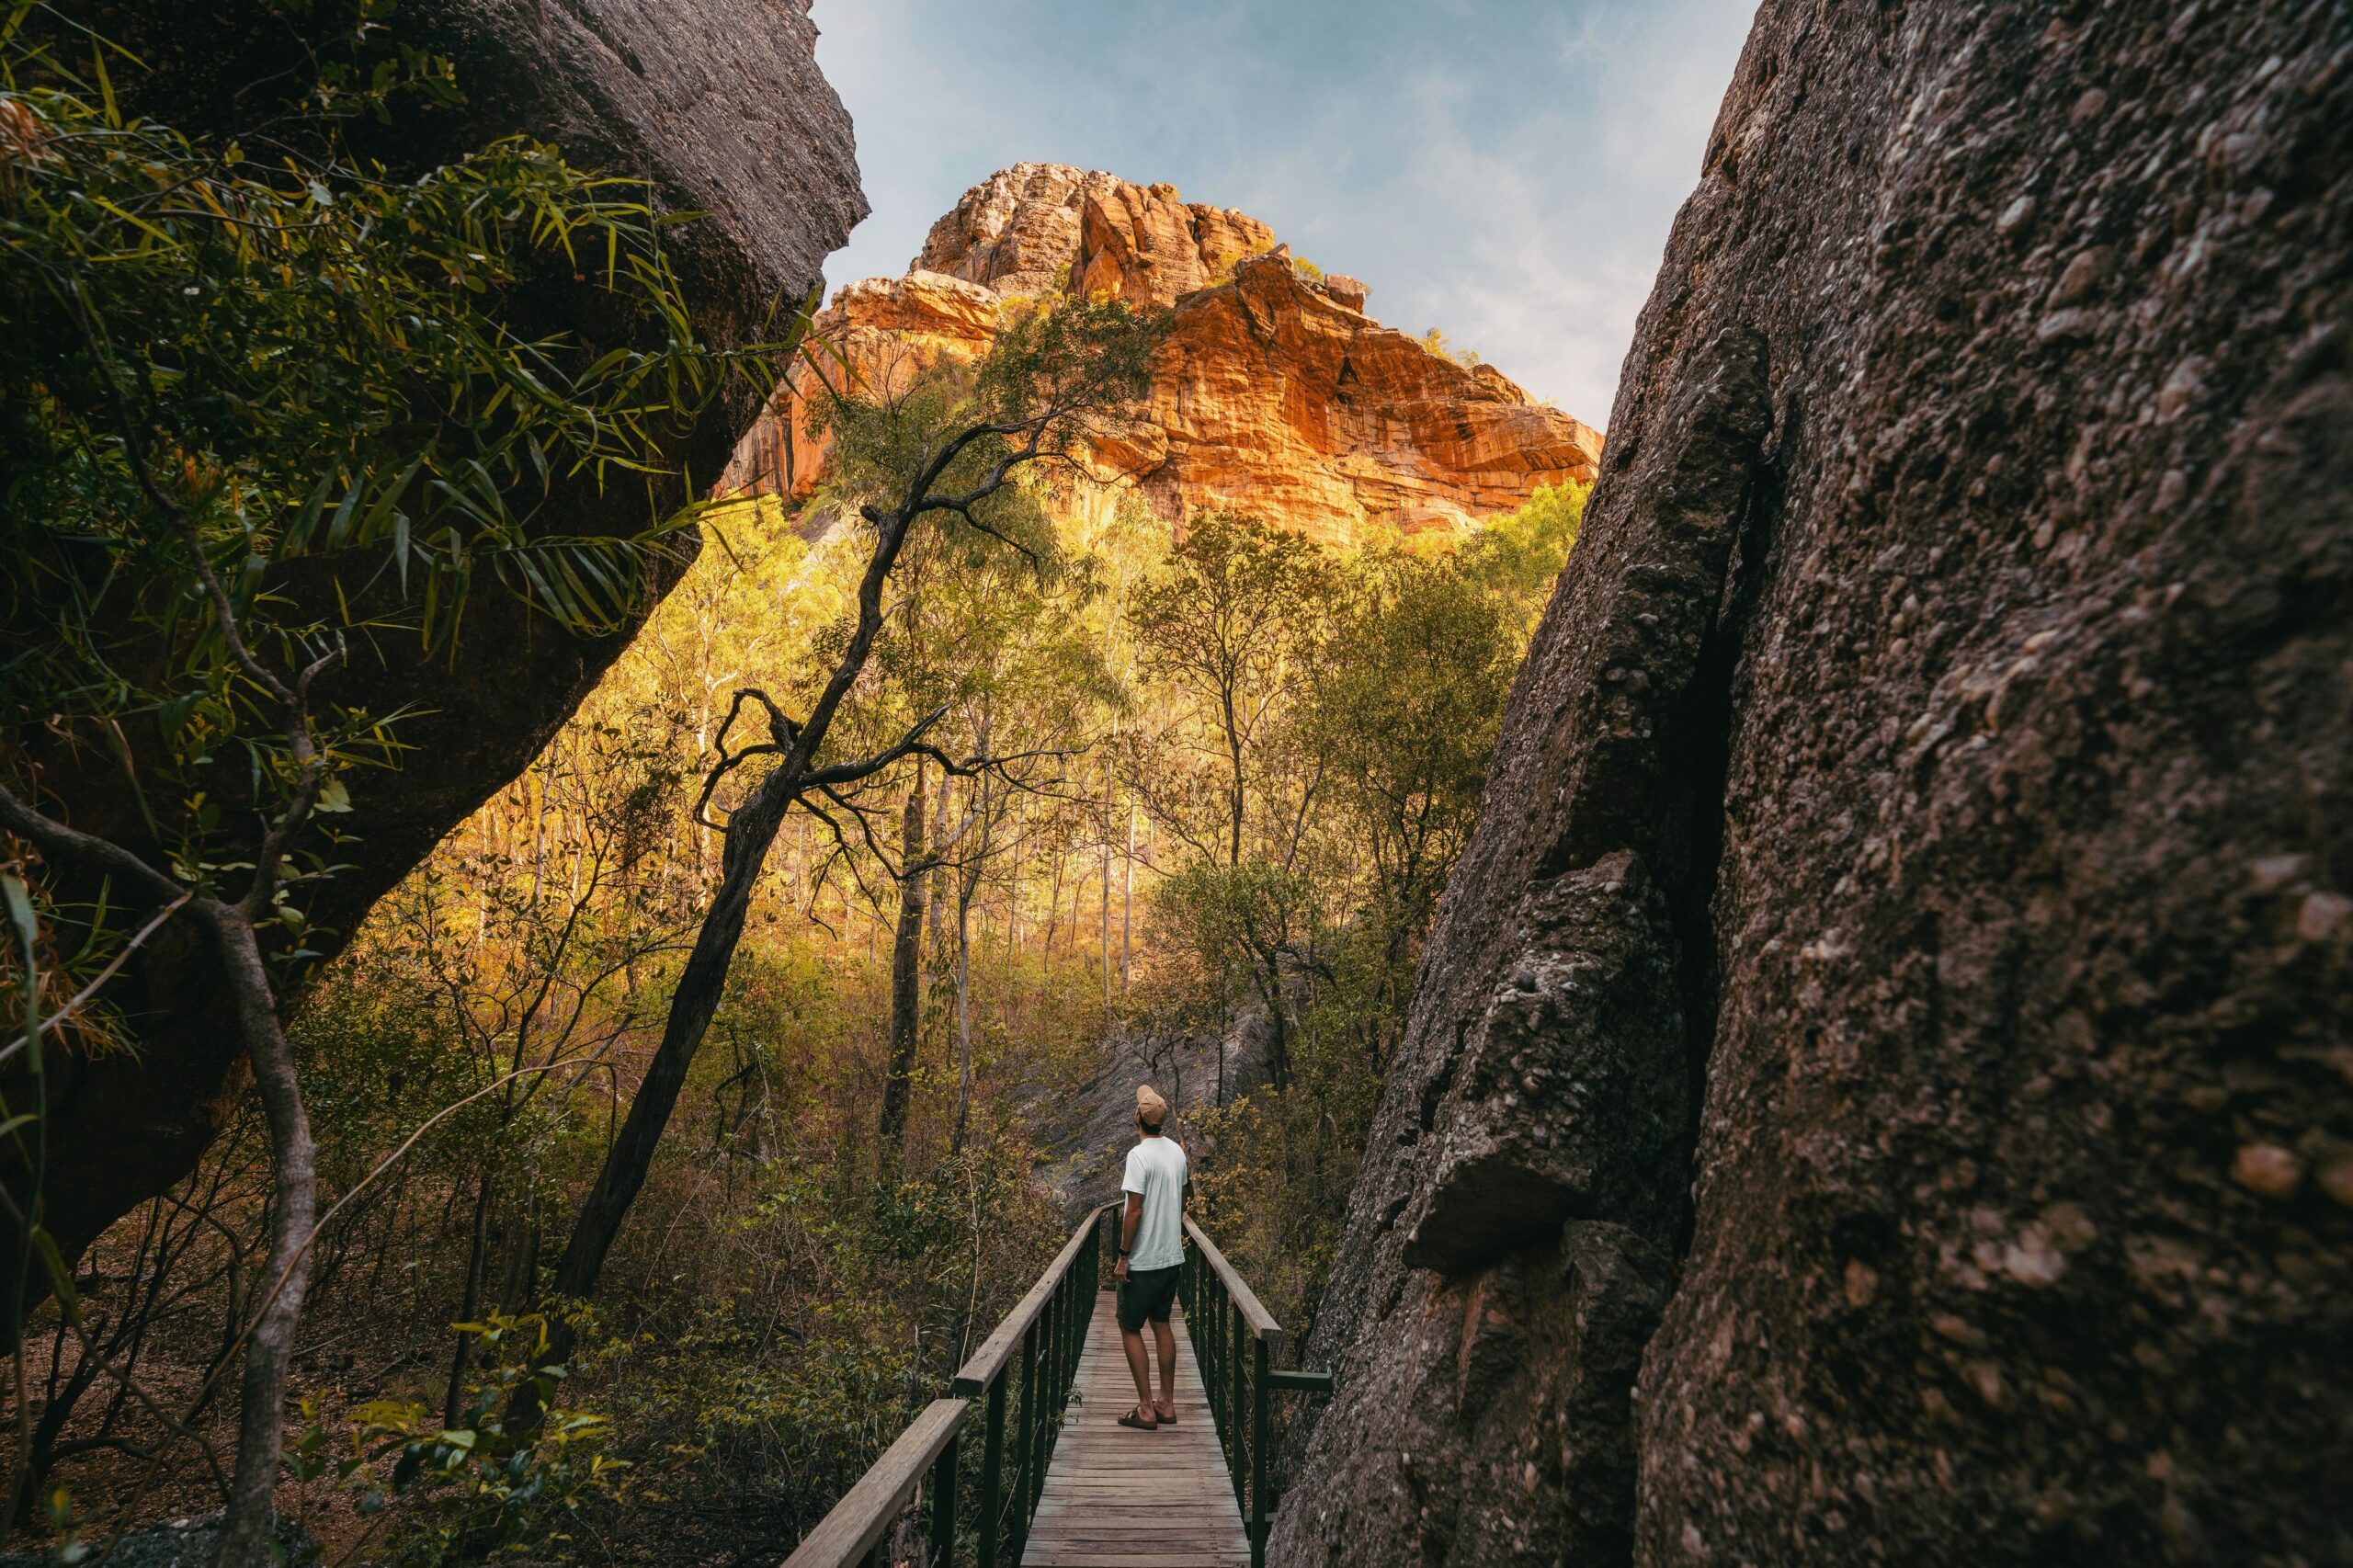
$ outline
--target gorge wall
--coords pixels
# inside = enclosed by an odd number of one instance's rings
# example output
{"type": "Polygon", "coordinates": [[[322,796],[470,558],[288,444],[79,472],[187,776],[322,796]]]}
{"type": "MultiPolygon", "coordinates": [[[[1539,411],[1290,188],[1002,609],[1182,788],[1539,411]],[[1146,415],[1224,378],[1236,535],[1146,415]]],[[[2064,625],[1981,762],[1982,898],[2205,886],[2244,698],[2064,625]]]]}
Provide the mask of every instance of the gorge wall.
{"type": "Polygon", "coordinates": [[[1596,498],[1511,702],[1480,830],[1447,895],[1308,1358],[1340,1374],[1277,1517],[1278,1564],[2346,1563],[2353,1560],[2353,12],[2330,0],[2098,4],[2096,0],[1765,0],[1628,358],[1596,498]]]}
{"type": "MultiPolygon", "coordinates": [[[[642,178],[661,207],[702,215],[667,232],[698,334],[720,347],[758,340],[777,299],[797,303],[818,285],[822,262],[866,211],[847,114],[816,66],[806,0],[678,0],[653,9],[623,0],[407,0],[377,36],[449,58],[465,101],[443,107],[404,101],[387,125],[353,124],[369,156],[410,174],[457,159],[494,137],[520,132],[557,143],[574,165],[642,178]]],[[[425,654],[413,638],[371,638],[329,682],[329,696],[381,712],[406,711],[398,774],[352,786],[360,836],[337,846],[338,871],[305,897],[314,921],[344,933],[441,837],[525,768],[629,642],[634,624],[600,638],[568,635],[506,593],[476,593],[456,648],[425,654]]],[[[184,920],[164,927],[109,994],[136,1023],[138,1051],[51,1060],[49,1090],[47,1226],[71,1257],[121,1214],[183,1178],[233,1113],[247,1082],[209,948],[184,920]]],[[[218,140],[285,126],[279,97],[303,92],[349,19],[345,6],[96,0],[63,16],[36,11],[27,27],[64,28],[66,59],[87,54],[86,28],[137,55],[114,74],[127,109],[218,140]]],[[[743,399],[715,404],[660,454],[673,471],[640,486],[605,483],[591,472],[557,481],[543,505],[577,534],[628,533],[689,500],[683,475],[718,472],[756,409],[743,399]]],[[[165,864],[142,825],[137,792],[113,758],[28,729],[8,736],[47,805],[74,827],[105,835],[165,864]]],[[[566,270],[516,291],[524,330],[608,347],[611,311],[566,270]]],[[[415,617],[381,574],[358,607],[404,625],[415,617]]],[[[688,535],[648,584],[657,600],[693,557],[688,535]]],[[[296,595],[319,589],[300,562],[276,569],[272,590],[296,595]]],[[[21,1060],[0,1073],[0,1088],[22,1104],[21,1060]]]]}
{"type": "MultiPolygon", "coordinates": [[[[1106,482],[1135,484],[1154,514],[1174,523],[1204,508],[1236,509],[1336,545],[1358,542],[1378,528],[1454,530],[1522,505],[1539,484],[1592,480],[1602,444],[1599,433],[1528,395],[1492,366],[1464,366],[1370,318],[1362,284],[1300,267],[1263,222],[1238,212],[1181,200],[1176,189],[1053,165],[1020,164],[976,185],[938,222],[904,278],[858,281],[838,290],[815,328],[870,384],[884,385],[944,359],[966,359],[984,350],[1014,302],[1073,291],[1175,308],[1170,335],[1159,356],[1144,437],[1135,449],[1095,454],[1106,482]]],[[[805,416],[823,369],[807,370],[741,446],[721,490],[809,495],[823,475],[823,444],[805,416]]]]}

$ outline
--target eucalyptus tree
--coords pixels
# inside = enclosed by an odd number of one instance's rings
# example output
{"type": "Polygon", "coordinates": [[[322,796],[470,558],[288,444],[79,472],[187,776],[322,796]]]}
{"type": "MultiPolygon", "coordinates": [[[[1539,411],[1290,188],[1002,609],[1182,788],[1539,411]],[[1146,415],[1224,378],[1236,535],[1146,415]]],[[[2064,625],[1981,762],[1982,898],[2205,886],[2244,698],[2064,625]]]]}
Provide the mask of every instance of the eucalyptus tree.
{"type": "Polygon", "coordinates": [[[1207,512],[1193,517],[1161,572],[1138,591],[1131,612],[1142,674],[1176,697],[1170,725],[1138,738],[1127,782],[1197,853],[1233,868],[1256,853],[1290,860],[1317,782],[1313,761],[1282,753],[1289,717],[1313,675],[1329,631],[1324,613],[1342,583],[1336,562],[1315,544],[1238,513],[1207,512]]]}
{"type": "MultiPolygon", "coordinates": [[[[1165,315],[1107,301],[1073,300],[1032,308],[1008,321],[983,358],[820,404],[832,446],[830,503],[866,544],[852,613],[799,718],[764,688],[735,691],[697,801],[697,819],[722,833],[721,877],[674,989],[662,1037],[577,1218],[551,1284],[556,1297],[575,1301],[595,1294],[607,1256],[643,1182],[723,992],[757,881],[787,812],[796,805],[814,815],[847,847],[854,834],[888,860],[870,833],[859,790],[910,758],[926,758],[950,778],[1002,771],[1009,759],[983,750],[953,755],[934,735],[949,708],[936,705],[890,737],[865,736],[841,720],[889,619],[886,594],[911,544],[931,528],[1036,555],[1037,506],[1016,481],[1026,470],[1080,464],[1108,438],[1132,434],[1165,315]],[[738,722],[760,739],[737,739],[738,722]]],[[[560,1360],[572,1344],[568,1327],[552,1335],[550,1354],[560,1360]]],[[[538,1396],[527,1388],[515,1418],[532,1419],[538,1396]]]]}

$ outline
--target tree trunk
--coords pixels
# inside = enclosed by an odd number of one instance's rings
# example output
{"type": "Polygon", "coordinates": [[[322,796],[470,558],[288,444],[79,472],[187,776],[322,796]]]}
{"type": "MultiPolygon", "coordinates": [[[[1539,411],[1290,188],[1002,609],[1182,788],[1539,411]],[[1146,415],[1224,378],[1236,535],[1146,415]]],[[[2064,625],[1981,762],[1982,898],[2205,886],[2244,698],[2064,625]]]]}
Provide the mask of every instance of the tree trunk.
{"type": "Polygon", "coordinates": [[[1282,994],[1282,978],[1278,960],[1269,954],[1261,965],[1254,962],[1254,978],[1268,1016],[1269,1035],[1267,1062],[1269,1085],[1278,1091],[1289,1085],[1290,1022],[1282,994]]]}
{"type": "Polygon", "coordinates": [[[1135,856],[1137,816],[1135,805],[1131,800],[1129,807],[1125,852],[1123,858],[1120,927],[1120,988],[1122,998],[1130,990],[1131,947],[1133,864],[1135,856]]]}
{"type": "Polygon", "coordinates": [[[915,783],[906,799],[903,814],[901,898],[893,947],[889,1057],[878,1128],[878,1157],[893,1168],[903,1157],[906,1120],[920,1031],[920,958],[928,876],[925,867],[925,801],[923,773],[919,761],[915,783]]]}
{"type": "Polygon", "coordinates": [[[972,878],[968,878],[961,889],[957,915],[957,956],[955,980],[959,1058],[959,1085],[951,1148],[961,1153],[965,1138],[973,1082],[972,1051],[970,1011],[970,955],[969,921],[972,878]]]}
{"type": "MultiPolygon", "coordinates": [[[[485,1267],[494,1185],[491,1173],[486,1168],[479,1178],[470,1248],[457,1322],[476,1322],[481,1307],[481,1288],[485,1267]]],[[[444,1426],[457,1427],[472,1340],[467,1333],[458,1332],[444,1402],[444,1426]]]]}
{"type": "Polygon", "coordinates": [[[219,1544],[218,1568],[265,1568],[273,1562],[273,1495],[281,1454],[283,1409],[293,1341],[307,1285],[307,1260],[315,1214],[315,1155],[290,1049],[280,1028],[273,989],[251,925],[231,906],[202,899],[190,907],[210,926],[222,955],[273,1146],[275,1212],[270,1256],[256,1317],[248,1334],[242,1386],[237,1460],[219,1544]]]}
{"type": "MultiPolygon", "coordinates": [[[[977,831],[978,837],[963,853],[957,881],[957,910],[955,993],[959,1050],[959,1086],[950,1150],[961,1154],[966,1139],[973,1086],[973,1066],[971,1014],[971,914],[988,861],[994,852],[998,804],[990,777],[983,775],[978,779],[977,793],[957,836],[961,843],[970,832],[977,831]]],[[[990,745],[993,714],[984,705],[975,729],[975,748],[985,755],[990,745]]]]}
{"type": "MultiPolygon", "coordinates": [[[[651,1167],[658,1144],[724,990],[728,971],[745,926],[749,899],[798,783],[798,771],[788,767],[770,774],[729,820],[723,837],[721,882],[674,991],[664,1034],[559,1260],[550,1290],[558,1299],[584,1299],[593,1295],[608,1255],[651,1167]]],[[[535,1425],[541,1407],[529,1382],[520,1386],[507,1414],[511,1431],[535,1425]]],[[[560,1319],[551,1324],[543,1365],[568,1360],[575,1339],[569,1324],[560,1319]]]]}

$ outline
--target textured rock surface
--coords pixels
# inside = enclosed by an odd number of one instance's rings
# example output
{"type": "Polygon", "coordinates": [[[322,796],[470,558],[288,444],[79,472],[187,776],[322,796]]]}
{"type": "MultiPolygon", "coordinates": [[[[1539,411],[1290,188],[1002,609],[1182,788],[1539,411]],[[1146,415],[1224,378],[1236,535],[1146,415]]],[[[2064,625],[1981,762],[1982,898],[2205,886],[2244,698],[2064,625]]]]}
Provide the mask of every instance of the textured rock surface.
{"type": "Polygon", "coordinates": [[[1309,1359],[1341,1369],[1341,1392],[1305,1443],[1272,1542],[1277,1563],[2353,1562],[2353,15],[2336,4],[1884,4],[1767,0],[1640,326],[1584,533],[1512,701],[1480,832],[1449,891],[1309,1359]],[[1640,864],[1665,911],[1634,899],[1595,903],[1572,951],[1671,967],[1680,1032],[1607,987],[1555,987],[1521,1027],[1548,1051],[1689,1083],[1679,1147],[1651,1115],[1597,1130],[1575,1098],[1496,1096],[1476,1070],[1514,975],[1561,968],[1524,912],[1581,878],[1640,864]],[[1483,1139],[1521,1162],[1434,1246],[1428,1216],[1483,1139]],[[1607,1181],[1547,1176],[1562,1147],[1607,1181]]]}
{"type": "MultiPolygon", "coordinates": [[[[1154,511],[1173,523],[1203,507],[1239,509],[1332,543],[1358,542],[1378,527],[1450,529],[1520,506],[1539,484],[1593,478],[1602,441],[1598,433],[1528,395],[1491,366],[1462,367],[1364,315],[1365,288],[1354,278],[1304,275],[1263,223],[1238,212],[1182,201],[1169,186],[1138,187],[1108,174],[1024,163],[978,184],[937,224],[906,277],[854,283],[838,291],[820,324],[864,375],[877,383],[985,348],[1006,301],[1071,290],[1175,307],[1174,329],[1159,358],[1147,439],[1132,449],[1098,453],[1104,476],[1134,479],[1154,511]]],[[[824,451],[796,411],[782,408],[748,435],[721,488],[806,494],[821,476],[824,451]]],[[[824,394],[805,377],[797,397],[824,394]]]]}
{"type": "MultiPolygon", "coordinates": [[[[805,6],[769,0],[673,0],[658,7],[609,0],[407,0],[392,22],[393,37],[450,56],[469,97],[461,111],[404,110],[369,150],[399,167],[431,166],[498,135],[521,131],[559,143],[574,163],[648,178],[664,204],[709,215],[671,231],[699,330],[714,343],[752,341],[778,298],[797,304],[818,285],[820,263],[864,211],[847,113],[816,68],[805,6]]],[[[476,593],[457,657],[415,662],[409,647],[381,643],[332,680],[336,699],[419,710],[399,732],[411,750],[389,786],[352,785],[362,841],[339,852],[349,867],[309,901],[313,918],[344,932],[440,837],[526,766],[629,640],[567,637],[502,593],[476,593]]],[[[244,1085],[204,948],[176,924],[134,964],[120,1001],[142,1020],[141,1051],[51,1064],[48,1224],[71,1255],[120,1214],[185,1175],[226,1119],[244,1085]]],[[[134,108],[193,130],[231,136],[275,109],[265,95],[300,83],[309,26],[335,26],[343,8],[321,6],[313,17],[260,5],[97,4],[75,17],[136,50],[152,71],[117,70],[117,85],[134,108]]],[[[136,803],[104,760],[13,736],[35,750],[51,802],[78,826],[139,843],[136,803]]],[[[688,498],[678,480],[657,481],[654,494],[585,479],[561,486],[546,505],[580,532],[631,529],[688,498]]],[[[529,295],[532,331],[574,331],[593,346],[606,329],[594,294],[556,278],[529,295]]],[[[716,474],[755,410],[717,406],[665,454],[693,474],[716,474]]]]}

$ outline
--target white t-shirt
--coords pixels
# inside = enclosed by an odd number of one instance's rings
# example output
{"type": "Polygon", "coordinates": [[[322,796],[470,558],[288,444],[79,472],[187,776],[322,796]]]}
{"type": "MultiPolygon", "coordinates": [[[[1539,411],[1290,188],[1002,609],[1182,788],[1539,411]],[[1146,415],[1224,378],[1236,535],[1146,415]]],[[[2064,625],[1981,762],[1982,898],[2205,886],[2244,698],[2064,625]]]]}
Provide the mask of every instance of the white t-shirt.
{"type": "Polygon", "coordinates": [[[1142,1195],[1142,1206],[1136,1238],[1129,1258],[1131,1271],[1136,1272],[1178,1267],[1182,1262],[1181,1199],[1188,1178],[1188,1160],[1180,1145],[1167,1136],[1143,1137],[1127,1154],[1122,1187],[1123,1192],[1142,1195]]]}

